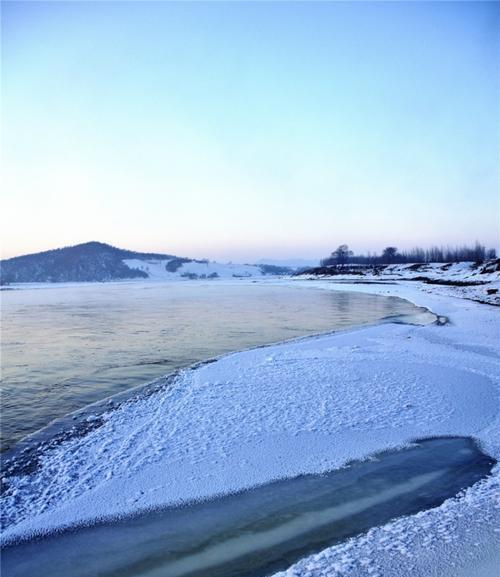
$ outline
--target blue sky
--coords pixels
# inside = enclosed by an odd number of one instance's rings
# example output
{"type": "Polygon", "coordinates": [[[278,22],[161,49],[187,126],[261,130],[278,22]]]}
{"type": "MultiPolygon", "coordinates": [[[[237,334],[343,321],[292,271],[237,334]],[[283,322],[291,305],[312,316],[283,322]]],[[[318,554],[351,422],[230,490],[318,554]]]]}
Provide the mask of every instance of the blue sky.
{"type": "Polygon", "coordinates": [[[3,257],[96,239],[135,250],[154,250],[191,256],[250,261],[264,257],[321,257],[344,241],[357,251],[378,250],[391,243],[403,248],[419,245],[480,241],[499,247],[499,115],[498,4],[490,2],[396,3],[293,3],[3,2],[2,7],[2,84],[4,187],[1,222],[3,257]]]}

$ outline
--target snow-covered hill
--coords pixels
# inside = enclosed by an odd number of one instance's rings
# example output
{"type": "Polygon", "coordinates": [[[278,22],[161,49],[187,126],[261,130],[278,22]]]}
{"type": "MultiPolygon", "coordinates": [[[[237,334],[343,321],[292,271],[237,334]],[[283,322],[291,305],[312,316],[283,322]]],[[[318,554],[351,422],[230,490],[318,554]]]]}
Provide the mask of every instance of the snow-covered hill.
{"type": "Polygon", "coordinates": [[[1,284],[35,283],[92,282],[100,282],[137,279],[142,280],[158,280],[257,277],[268,275],[279,275],[292,273],[293,268],[264,264],[224,264],[175,256],[170,254],[142,253],[121,249],[99,242],[90,242],[79,245],[16,257],[0,261],[1,275],[1,284]]]}
{"type": "Polygon", "coordinates": [[[216,262],[176,259],[126,259],[122,262],[133,271],[142,271],[151,280],[195,279],[232,278],[261,277],[267,274],[273,274],[274,268],[265,267],[261,265],[238,264],[228,263],[225,264],[216,262]]]}

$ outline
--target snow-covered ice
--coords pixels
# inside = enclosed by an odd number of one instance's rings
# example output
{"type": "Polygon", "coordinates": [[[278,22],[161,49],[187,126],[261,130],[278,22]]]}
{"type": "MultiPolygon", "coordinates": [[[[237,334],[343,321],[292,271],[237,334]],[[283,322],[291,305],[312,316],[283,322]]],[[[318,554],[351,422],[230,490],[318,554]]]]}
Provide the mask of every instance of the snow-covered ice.
{"type": "MultiPolygon", "coordinates": [[[[98,518],[128,514],[138,510],[204,498],[261,484],[273,479],[330,470],[380,450],[405,445],[414,438],[438,435],[463,435],[477,438],[486,452],[500,459],[500,355],[498,347],[500,308],[437,293],[444,288],[427,285],[336,285],[329,281],[291,281],[320,290],[353,290],[401,296],[448,318],[448,324],[420,326],[384,324],[235,353],[179,374],[174,384],[147,396],[127,402],[104,415],[104,423],[84,436],[71,438],[45,452],[33,474],[8,479],[9,487],[3,498],[3,511],[7,520],[4,541],[77,523],[88,523],[98,518]]],[[[478,575],[481,569],[489,573],[499,555],[498,536],[493,524],[498,521],[498,466],[493,476],[438,508],[399,520],[306,559],[287,570],[286,575],[478,575]]]]}

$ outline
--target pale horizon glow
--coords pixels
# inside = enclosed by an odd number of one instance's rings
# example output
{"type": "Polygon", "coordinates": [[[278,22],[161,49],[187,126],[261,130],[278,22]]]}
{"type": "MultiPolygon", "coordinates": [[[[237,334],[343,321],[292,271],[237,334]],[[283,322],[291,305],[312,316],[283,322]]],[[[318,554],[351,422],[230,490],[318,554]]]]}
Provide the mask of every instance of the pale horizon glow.
{"type": "Polygon", "coordinates": [[[499,4],[492,2],[359,3],[331,2],[152,2],[2,2],[2,164],[1,257],[5,258],[95,240],[136,251],[170,253],[188,257],[251,262],[264,258],[321,259],[343,242],[356,252],[379,251],[385,246],[459,245],[476,241],[500,249],[499,134],[499,4]]]}

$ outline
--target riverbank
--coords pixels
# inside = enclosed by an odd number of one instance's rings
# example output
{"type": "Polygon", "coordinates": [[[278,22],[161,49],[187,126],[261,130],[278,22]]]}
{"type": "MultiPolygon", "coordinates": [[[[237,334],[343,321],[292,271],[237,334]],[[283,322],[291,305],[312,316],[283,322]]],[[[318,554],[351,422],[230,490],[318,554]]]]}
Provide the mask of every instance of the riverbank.
{"type": "MultiPolygon", "coordinates": [[[[39,468],[30,475],[14,479],[3,510],[12,516],[4,535],[5,540],[156,507],[202,499],[262,484],[274,479],[331,470],[381,450],[406,445],[415,438],[442,435],[471,436],[479,440],[483,449],[497,460],[500,456],[499,414],[500,368],[497,340],[500,329],[500,309],[483,304],[421,290],[418,285],[336,285],[328,281],[293,281],[294,285],[325,290],[351,290],[404,297],[449,319],[446,325],[415,326],[389,323],[231,354],[193,370],[185,370],[170,387],[105,414],[102,425],[81,438],[66,441],[44,456],[39,468]]],[[[442,507],[393,523],[301,562],[288,574],[317,575],[326,570],[329,575],[390,575],[393,566],[400,575],[445,575],[452,562],[464,569],[468,563],[486,567],[495,538],[494,521],[500,517],[495,505],[499,474],[497,467],[493,476],[442,507]],[[434,573],[426,569],[433,566],[441,568],[434,573]]]]}
{"type": "Polygon", "coordinates": [[[23,288],[2,294],[2,416],[0,451],[25,445],[26,437],[50,425],[46,440],[51,438],[61,419],[68,421],[70,429],[80,421],[80,417],[73,421],[75,411],[97,410],[92,404],[111,400],[114,404],[119,395],[176,371],[227,353],[313,334],[376,322],[390,315],[413,314],[415,307],[406,301],[359,293],[313,291],[266,282],[252,283],[247,280],[219,280],[211,281],[108,283],[90,283],[78,286],[53,285],[40,289],[23,288]]]}
{"type": "Polygon", "coordinates": [[[414,283],[421,289],[431,288],[430,292],[447,295],[451,295],[493,305],[500,306],[500,259],[492,259],[481,263],[466,262],[450,263],[425,263],[382,265],[361,265],[327,266],[313,268],[296,275],[297,279],[324,280],[328,279],[335,282],[360,283],[387,283],[392,281],[414,283]]]}

